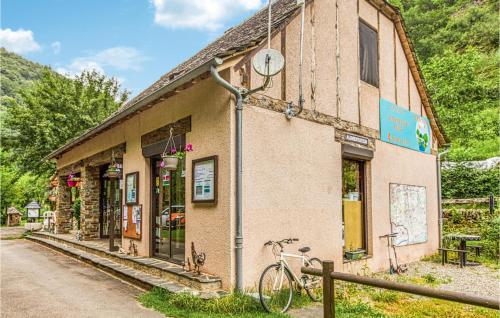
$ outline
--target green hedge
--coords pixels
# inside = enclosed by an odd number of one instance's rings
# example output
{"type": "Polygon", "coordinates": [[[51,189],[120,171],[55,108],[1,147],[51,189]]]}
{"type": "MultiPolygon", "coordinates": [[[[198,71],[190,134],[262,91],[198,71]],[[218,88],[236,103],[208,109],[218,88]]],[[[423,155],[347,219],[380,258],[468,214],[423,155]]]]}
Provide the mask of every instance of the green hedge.
{"type": "Polygon", "coordinates": [[[442,193],[443,197],[448,199],[453,198],[475,198],[486,197],[490,194],[499,195],[500,191],[500,183],[499,168],[485,169],[469,168],[462,164],[459,164],[452,169],[442,169],[442,193]]]}

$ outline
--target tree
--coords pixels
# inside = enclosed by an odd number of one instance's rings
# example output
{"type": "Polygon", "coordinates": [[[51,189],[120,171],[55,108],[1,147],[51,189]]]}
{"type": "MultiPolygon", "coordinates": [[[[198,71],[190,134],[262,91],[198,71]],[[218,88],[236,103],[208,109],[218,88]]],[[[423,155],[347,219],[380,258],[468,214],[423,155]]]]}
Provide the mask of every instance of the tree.
{"type": "Polygon", "coordinates": [[[465,160],[484,159],[499,155],[499,141],[498,128],[500,124],[498,116],[498,104],[497,100],[498,88],[497,72],[498,56],[491,56],[480,52],[474,48],[469,48],[461,53],[448,50],[441,55],[431,58],[428,63],[424,65],[423,70],[432,97],[445,130],[452,142],[450,158],[454,160],[465,160]]]}
{"type": "Polygon", "coordinates": [[[53,171],[53,164],[42,160],[45,156],[65,143],[72,138],[93,127],[102,121],[121,106],[128,96],[128,92],[121,89],[115,78],[110,79],[94,71],[90,72],[85,72],[73,79],[67,78],[48,69],[44,69],[40,80],[36,81],[33,86],[21,89],[19,93],[20,100],[10,100],[8,105],[2,106],[5,114],[5,126],[2,132],[4,147],[13,151],[15,160],[21,173],[30,171],[36,174],[48,174],[53,171]]]}

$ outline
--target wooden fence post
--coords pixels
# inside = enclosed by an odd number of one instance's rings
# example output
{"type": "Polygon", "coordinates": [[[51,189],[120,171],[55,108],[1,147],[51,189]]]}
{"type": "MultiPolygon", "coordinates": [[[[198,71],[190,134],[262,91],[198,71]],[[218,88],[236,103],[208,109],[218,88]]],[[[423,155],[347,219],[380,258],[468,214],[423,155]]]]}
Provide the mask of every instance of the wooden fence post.
{"type": "Polygon", "coordinates": [[[334,261],[322,261],[323,279],[323,304],[324,318],[334,318],[335,316],[334,290],[334,282],[330,274],[334,271],[334,261]]]}

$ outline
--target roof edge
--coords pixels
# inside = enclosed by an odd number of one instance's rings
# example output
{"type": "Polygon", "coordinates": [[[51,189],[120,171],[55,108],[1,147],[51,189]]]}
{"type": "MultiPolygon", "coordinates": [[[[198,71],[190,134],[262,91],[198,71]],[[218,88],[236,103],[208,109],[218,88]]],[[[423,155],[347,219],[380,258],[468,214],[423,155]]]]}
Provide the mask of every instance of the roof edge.
{"type": "Polygon", "coordinates": [[[43,158],[42,161],[50,160],[63,153],[73,148],[84,141],[91,138],[102,131],[131,115],[143,107],[156,100],[166,94],[173,91],[180,86],[189,82],[195,78],[207,72],[209,72],[212,65],[220,65],[222,61],[220,58],[216,57],[185,74],[166,86],[162,87],[134,103],[132,106],[117,114],[112,114],[105,120],[101,123],[63,145],[43,158]]]}

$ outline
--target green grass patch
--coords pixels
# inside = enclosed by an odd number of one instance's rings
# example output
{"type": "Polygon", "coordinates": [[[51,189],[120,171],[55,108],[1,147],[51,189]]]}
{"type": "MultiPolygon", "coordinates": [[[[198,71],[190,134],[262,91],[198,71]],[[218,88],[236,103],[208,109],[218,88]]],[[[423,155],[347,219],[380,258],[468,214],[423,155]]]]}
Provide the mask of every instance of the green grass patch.
{"type": "Polygon", "coordinates": [[[186,293],[182,294],[173,294],[161,289],[155,289],[139,296],[139,301],[146,307],[154,309],[164,314],[169,317],[182,318],[220,318],[224,317],[247,318],[258,318],[263,317],[276,318],[289,316],[282,314],[269,314],[265,312],[258,301],[250,296],[234,293],[224,297],[212,299],[202,299],[186,293]]]}

